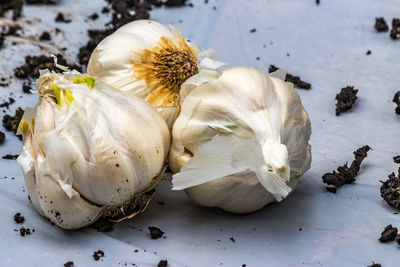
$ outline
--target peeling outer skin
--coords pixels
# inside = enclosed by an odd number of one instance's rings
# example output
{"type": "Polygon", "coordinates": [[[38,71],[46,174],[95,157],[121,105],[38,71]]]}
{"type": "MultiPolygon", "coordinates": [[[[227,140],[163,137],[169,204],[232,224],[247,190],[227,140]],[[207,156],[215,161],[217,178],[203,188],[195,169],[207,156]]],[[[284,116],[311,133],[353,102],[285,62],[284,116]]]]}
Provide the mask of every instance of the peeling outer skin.
{"type": "Polygon", "coordinates": [[[154,182],[146,191],[137,194],[130,200],[126,203],[122,205],[112,208],[108,208],[102,212],[102,216],[109,219],[109,221],[113,222],[118,223],[125,220],[130,219],[143,212],[144,212],[152,199],[156,190],[155,189],[164,178],[165,176],[165,172],[166,168],[164,168],[159,175],[153,178],[154,182]],[[126,204],[125,211],[122,210],[126,204]],[[115,212],[117,214],[111,214],[115,212]]]}

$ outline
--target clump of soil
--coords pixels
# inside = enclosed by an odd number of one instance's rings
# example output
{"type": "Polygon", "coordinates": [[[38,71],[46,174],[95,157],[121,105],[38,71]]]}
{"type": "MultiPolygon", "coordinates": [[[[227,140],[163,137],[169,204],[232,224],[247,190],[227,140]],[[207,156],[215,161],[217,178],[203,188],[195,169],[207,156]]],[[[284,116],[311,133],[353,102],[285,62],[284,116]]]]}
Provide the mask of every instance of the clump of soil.
{"type": "Polygon", "coordinates": [[[154,239],[158,239],[162,237],[164,233],[161,229],[158,228],[153,226],[149,226],[148,228],[150,232],[151,238],[154,239]]]}
{"type": "Polygon", "coordinates": [[[73,261],[69,261],[65,263],[64,266],[65,267],[73,267],[74,266],[74,262],[73,261]]]}
{"type": "Polygon", "coordinates": [[[2,156],[2,159],[13,160],[15,160],[20,156],[18,155],[6,154],[8,155],[2,156]]]}
{"type": "MultiPolygon", "coordinates": [[[[12,131],[15,135],[18,129],[18,126],[23,115],[24,111],[22,108],[18,107],[16,111],[15,112],[14,116],[9,115],[7,114],[3,116],[3,120],[2,121],[3,125],[7,131],[12,131]]],[[[21,137],[20,139],[22,139],[21,137]]]]}
{"type": "Polygon", "coordinates": [[[392,28],[390,34],[390,38],[392,38],[394,40],[399,38],[400,36],[400,19],[396,18],[393,18],[392,23],[392,28]]]}
{"type": "Polygon", "coordinates": [[[357,92],[359,91],[352,86],[348,86],[346,87],[341,89],[340,93],[336,95],[336,101],[337,99],[336,108],[336,116],[338,116],[343,112],[348,110],[352,108],[352,107],[355,103],[357,99],[357,92]]]}
{"type": "Polygon", "coordinates": [[[42,41],[50,41],[51,39],[50,33],[46,31],[45,31],[40,35],[39,40],[42,41]]]}
{"type": "Polygon", "coordinates": [[[399,191],[400,185],[400,167],[398,171],[399,173],[397,177],[396,177],[394,172],[389,175],[387,180],[383,182],[381,181],[382,184],[380,188],[381,197],[386,201],[389,205],[398,209],[400,209],[400,189],[399,191]]]}
{"type": "Polygon", "coordinates": [[[168,261],[166,260],[160,260],[160,261],[157,266],[158,267],[167,267],[168,265],[168,261]]]}
{"type": "Polygon", "coordinates": [[[99,232],[109,232],[113,231],[113,227],[114,223],[106,219],[100,218],[94,223],[89,227],[96,229],[99,232]]]}
{"type": "MultiPolygon", "coordinates": [[[[301,79],[299,76],[295,76],[289,73],[287,73],[285,80],[286,82],[290,82],[294,84],[297,87],[303,89],[307,89],[307,90],[311,88],[311,84],[302,80],[301,79]]],[[[271,73],[277,71],[279,68],[274,65],[270,65],[269,69],[269,73],[271,73]]]]}
{"type": "MultiPolygon", "coordinates": [[[[37,56],[31,56],[29,55],[25,57],[25,64],[21,65],[21,66],[14,69],[14,73],[17,78],[24,79],[28,78],[35,79],[39,78],[39,70],[45,69],[54,70],[56,71],[57,69],[54,64],[54,58],[50,56],[43,55],[37,56]]],[[[75,64],[70,64],[59,54],[56,55],[58,64],[65,66],[72,70],[73,69],[78,70],[76,71],[82,72],[82,68],[75,64]]]]}
{"type": "Polygon", "coordinates": [[[20,234],[21,236],[30,235],[31,233],[31,232],[30,228],[26,228],[22,227],[20,229],[20,234]]]}
{"type": "Polygon", "coordinates": [[[1,131],[0,132],[0,145],[4,144],[5,138],[5,133],[1,131]]]}
{"type": "Polygon", "coordinates": [[[10,36],[20,36],[19,32],[17,31],[21,30],[21,27],[18,25],[5,25],[1,27],[0,32],[0,47],[1,49],[4,45],[5,37],[10,36]]]}
{"type": "Polygon", "coordinates": [[[375,26],[374,26],[377,32],[387,32],[389,29],[388,25],[383,17],[378,17],[380,18],[375,18],[375,26]]]}
{"type": "Polygon", "coordinates": [[[13,20],[17,20],[20,16],[21,17],[22,12],[23,2],[22,0],[8,0],[4,1],[0,1],[0,17],[3,17],[7,11],[12,11],[12,18],[13,20]]]}
{"type": "Polygon", "coordinates": [[[373,262],[372,261],[372,265],[367,266],[369,267],[381,267],[381,264],[373,262]]]}
{"type": "Polygon", "coordinates": [[[22,91],[25,93],[30,94],[32,89],[32,88],[29,83],[25,82],[24,82],[22,87],[22,91]]]}
{"type": "Polygon", "coordinates": [[[400,155],[396,155],[398,156],[394,156],[393,159],[394,163],[400,163],[400,155]]]}
{"type": "Polygon", "coordinates": [[[20,214],[19,212],[15,214],[14,217],[14,221],[19,224],[20,224],[24,223],[25,219],[22,215],[21,217],[21,212],[20,214]]]}
{"type": "Polygon", "coordinates": [[[98,19],[99,17],[100,16],[96,13],[93,13],[93,14],[89,16],[89,19],[93,20],[93,21],[98,19]]]}
{"type": "Polygon", "coordinates": [[[391,225],[386,226],[384,230],[381,234],[381,237],[379,239],[380,242],[387,242],[394,241],[397,235],[398,231],[398,229],[394,227],[390,224],[391,225]]]}
{"type": "Polygon", "coordinates": [[[372,51],[371,53],[371,50],[368,50],[366,53],[366,55],[371,55],[372,51]]]}
{"type": "Polygon", "coordinates": [[[93,257],[97,262],[102,256],[103,258],[105,254],[104,253],[102,250],[99,250],[93,253],[93,257]]]}
{"type": "Polygon", "coordinates": [[[26,3],[31,4],[55,4],[58,2],[55,0],[25,0],[26,3]]]}
{"type": "Polygon", "coordinates": [[[331,187],[326,187],[327,192],[336,193],[337,189],[345,184],[355,183],[355,178],[359,171],[362,162],[367,156],[367,152],[371,149],[367,144],[353,152],[355,158],[351,163],[350,167],[346,164],[337,168],[337,173],[335,170],[331,173],[327,173],[322,176],[323,182],[328,185],[331,187]]]}
{"type": "Polygon", "coordinates": [[[400,91],[399,91],[397,92],[396,92],[393,98],[393,102],[397,105],[395,109],[395,112],[400,115],[400,91]]]}
{"type": "Polygon", "coordinates": [[[10,97],[9,96],[9,100],[8,101],[4,101],[1,103],[0,104],[0,108],[6,107],[8,109],[11,104],[15,103],[15,99],[10,97]]]}
{"type": "Polygon", "coordinates": [[[69,19],[66,19],[64,16],[64,14],[60,12],[61,13],[58,13],[55,19],[56,22],[63,23],[69,23],[73,20],[69,19]]]}

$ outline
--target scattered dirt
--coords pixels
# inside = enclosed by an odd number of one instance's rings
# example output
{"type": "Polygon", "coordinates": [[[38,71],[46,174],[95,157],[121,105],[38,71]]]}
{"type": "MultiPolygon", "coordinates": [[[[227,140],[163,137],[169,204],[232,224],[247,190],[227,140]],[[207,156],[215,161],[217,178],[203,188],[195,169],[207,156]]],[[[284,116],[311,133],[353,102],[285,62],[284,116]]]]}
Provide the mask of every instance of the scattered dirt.
{"type": "Polygon", "coordinates": [[[372,51],[371,53],[371,50],[368,50],[366,53],[366,55],[371,55],[372,51]]]}
{"type": "Polygon", "coordinates": [[[13,160],[15,160],[20,156],[18,155],[6,154],[8,155],[2,156],[2,159],[13,160]]]}
{"type": "Polygon", "coordinates": [[[28,82],[24,82],[22,88],[22,90],[24,93],[31,94],[31,92],[32,88],[28,82]]]}
{"type": "Polygon", "coordinates": [[[350,110],[355,103],[357,99],[357,95],[358,89],[354,89],[354,87],[352,86],[348,86],[346,87],[341,89],[340,93],[337,94],[335,99],[337,100],[336,107],[336,116],[337,116],[341,115],[339,114],[345,111],[350,110]]]}
{"type": "Polygon", "coordinates": [[[28,228],[21,227],[20,230],[20,235],[22,236],[29,235],[31,234],[31,230],[32,229],[28,228]]]}
{"type": "MultiPolygon", "coordinates": [[[[287,73],[285,80],[286,82],[290,82],[294,84],[294,86],[295,86],[302,89],[307,89],[307,90],[311,88],[311,84],[302,80],[301,79],[299,76],[295,76],[289,73],[287,73]]],[[[274,65],[270,65],[269,68],[269,73],[271,73],[278,70],[279,68],[274,65]]]]}
{"type": "Polygon", "coordinates": [[[377,32],[387,32],[389,29],[388,25],[383,17],[378,17],[380,18],[375,18],[375,26],[374,26],[377,32]]]}
{"type": "Polygon", "coordinates": [[[106,256],[105,255],[103,251],[101,250],[99,250],[93,253],[93,258],[97,261],[102,257],[106,256]]]}
{"type": "MultiPolygon", "coordinates": [[[[11,131],[15,133],[13,134],[16,134],[18,127],[20,121],[23,115],[24,111],[22,108],[18,107],[16,111],[15,112],[14,116],[9,115],[7,114],[3,116],[3,120],[2,121],[3,125],[7,131],[11,131]]],[[[22,136],[20,139],[22,140],[22,136]]]]}
{"type": "Polygon", "coordinates": [[[394,156],[393,159],[394,163],[400,163],[400,155],[396,155],[398,156],[394,156]]]}
{"type": "Polygon", "coordinates": [[[167,267],[168,265],[168,261],[166,260],[162,260],[158,263],[157,267],[167,267]]]}
{"type": "Polygon", "coordinates": [[[51,40],[51,36],[49,32],[45,31],[40,35],[39,40],[42,41],[49,41],[51,40]]]}
{"type": "Polygon", "coordinates": [[[93,13],[93,14],[89,16],[89,19],[93,20],[93,21],[98,19],[99,17],[100,16],[96,13],[93,13]]]}
{"type": "Polygon", "coordinates": [[[256,32],[256,28],[254,28],[249,31],[251,33],[255,33],[256,32]]]}
{"type": "Polygon", "coordinates": [[[385,242],[389,242],[394,241],[397,235],[398,231],[399,230],[391,225],[387,225],[384,230],[381,234],[381,238],[380,236],[379,241],[385,243],[385,242]]]}
{"type": "Polygon", "coordinates": [[[13,20],[17,20],[20,16],[21,17],[22,12],[23,2],[22,0],[5,0],[1,1],[0,2],[0,17],[3,17],[7,11],[12,11],[12,18],[13,20]]]}
{"type": "Polygon", "coordinates": [[[398,39],[400,36],[400,19],[396,18],[393,18],[392,23],[392,28],[390,34],[390,38],[394,40],[398,39]]]}
{"type": "Polygon", "coordinates": [[[393,98],[393,102],[398,106],[395,108],[395,112],[400,115],[400,91],[399,91],[397,92],[396,92],[393,98]]]}
{"type": "Polygon", "coordinates": [[[8,36],[14,36],[19,37],[21,28],[19,25],[2,25],[0,31],[0,49],[4,46],[5,38],[8,36]]]}
{"type": "Polygon", "coordinates": [[[64,266],[65,267],[73,267],[74,266],[74,262],[73,261],[69,261],[65,263],[64,266]]]}
{"type": "Polygon", "coordinates": [[[21,217],[21,212],[20,214],[19,212],[15,214],[14,217],[14,221],[19,224],[20,224],[24,223],[25,219],[22,215],[21,217]]]}
{"type": "Polygon", "coordinates": [[[230,240],[234,243],[237,241],[232,237],[230,237],[230,240]]]}
{"type": "Polygon", "coordinates": [[[113,231],[113,227],[114,223],[106,219],[102,218],[100,218],[94,223],[89,227],[96,229],[99,232],[109,232],[113,231]]]}
{"type": "Polygon", "coordinates": [[[8,109],[11,104],[15,103],[15,99],[11,97],[10,96],[8,101],[4,101],[1,103],[0,104],[0,108],[6,107],[8,109]]]}
{"type": "Polygon", "coordinates": [[[158,228],[153,226],[149,226],[148,228],[150,232],[151,238],[154,239],[158,239],[162,237],[164,233],[161,229],[158,228]]]}
{"type": "Polygon", "coordinates": [[[56,22],[61,23],[69,23],[73,20],[70,19],[67,19],[65,18],[63,13],[59,12],[61,13],[58,13],[55,19],[56,22]]]}
{"type": "Polygon", "coordinates": [[[400,209],[400,189],[399,191],[400,185],[400,169],[399,167],[398,173],[399,173],[397,177],[396,177],[394,172],[389,175],[387,180],[383,182],[381,181],[382,184],[380,188],[381,197],[386,201],[389,205],[398,209],[400,209]]]}
{"type": "Polygon", "coordinates": [[[319,5],[320,4],[320,0],[316,0],[316,4],[319,5]]]}
{"type": "Polygon", "coordinates": [[[0,132],[0,145],[4,144],[5,138],[5,133],[1,131],[0,132]]]}
{"type": "Polygon", "coordinates": [[[381,264],[373,262],[372,261],[372,265],[367,266],[369,267],[381,267],[381,264]]]}
{"type": "Polygon", "coordinates": [[[358,173],[360,169],[360,166],[363,160],[367,157],[367,152],[371,149],[367,144],[353,152],[355,158],[351,164],[349,168],[346,162],[343,166],[339,166],[337,169],[338,172],[334,171],[331,173],[327,173],[322,176],[323,182],[332,187],[326,187],[327,192],[336,193],[336,189],[346,184],[355,183],[355,178],[358,173]]]}
{"type": "MultiPolygon", "coordinates": [[[[31,56],[29,55],[25,57],[25,64],[21,65],[21,66],[14,69],[14,73],[17,78],[24,79],[28,78],[33,79],[37,79],[39,76],[39,70],[46,69],[57,71],[58,70],[55,66],[53,57],[45,55],[35,56],[31,56]]],[[[58,54],[56,56],[59,64],[67,67],[72,70],[73,69],[78,70],[76,71],[82,72],[82,68],[75,64],[70,64],[64,59],[62,55],[58,54]]]]}

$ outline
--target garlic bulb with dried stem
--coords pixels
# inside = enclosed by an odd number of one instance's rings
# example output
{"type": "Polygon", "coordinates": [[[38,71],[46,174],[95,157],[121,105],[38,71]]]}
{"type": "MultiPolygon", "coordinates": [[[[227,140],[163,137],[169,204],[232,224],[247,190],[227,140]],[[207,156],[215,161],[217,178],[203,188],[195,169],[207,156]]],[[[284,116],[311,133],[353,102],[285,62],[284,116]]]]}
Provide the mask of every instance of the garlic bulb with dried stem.
{"type": "Polygon", "coordinates": [[[27,188],[33,204],[38,211],[60,227],[67,229],[77,229],[91,224],[102,216],[107,217],[114,221],[130,218],[144,210],[151,198],[155,188],[163,177],[163,170],[170,143],[169,130],[164,120],[153,107],[140,98],[123,94],[90,77],[74,72],[65,72],[63,75],[43,70],[36,84],[40,97],[36,108],[26,110],[18,129],[23,135],[23,143],[22,152],[18,159],[22,166],[27,188]]]}
{"type": "Polygon", "coordinates": [[[173,27],[168,28],[154,21],[146,20],[137,20],[123,26],[100,42],[91,56],[88,65],[88,73],[92,76],[114,88],[140,97],[145,99],[158,110],[171,128],[179,112],[180,92],[181,85],[190,77],[202,70],[214,70],[223,64],[214,60],[214,54],[212,50],[201,50],[194,44],[186,40],[177,28],[173,27]]]}
{"type": "Polygon", "coordinates": [[[194,201],[205,206],[219,207],[230,212],[245,213],[257,210],[271,202],[281,201],[293,191],[300,177],[310,168],[311,158],[311,148],[308,143],[311,132],[311,126],[307,113],[303,107],[299,96],[291,84],[272,76],[282,74],[281,72],[269,75],[255,69],[246,67],[235,67],[223,71],[221,77],[209,81],[209,77],[201,73],[191,78],[183,84],[181,92],[182,110],[174,125],[172,133],[173,139],[168,162],[175,173],[172,182],[175,189],[185,189],[189,197],[194,201]]]}

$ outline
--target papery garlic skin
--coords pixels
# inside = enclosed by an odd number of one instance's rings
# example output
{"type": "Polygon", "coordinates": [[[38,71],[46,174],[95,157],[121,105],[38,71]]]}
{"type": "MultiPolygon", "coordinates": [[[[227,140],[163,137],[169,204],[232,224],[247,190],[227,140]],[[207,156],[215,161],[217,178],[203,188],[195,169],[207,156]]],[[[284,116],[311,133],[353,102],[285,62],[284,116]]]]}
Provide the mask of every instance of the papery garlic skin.
{"type": "Polygon", "coordinates": [[[185,40],[178,29],[173,27],[169,29],[157,22],[149,20],[137,20],[123,26],[100,42],[92,54],[88,64],[88,73],[92,76],[114,88],[144,98],[160,112],[171,129],[175,120],[179,113],[180,89],[182,82],[204,69],[214,70],[224,64],[214,61],[214,54],[212,50],[201,50],[194,44],[185,40]]]}
{"type": "Polygon", "coordinates": [[[26,111],[20,125],[20,131],[24,134],[22,152],[18,159],[22,167],[28,191],[33,204],[38,211],[59,226],[66,229],[76,229],[89,225],[102,215],[114,215],[121,212],[126,217],[128,205],[158,184],[162,177],[162,171],[170,143],[169,130],[164,120],[156,110],[142,99],[121,93],[89,77],[76,73],[58,74],[46,71],[42,73],[36,84],[40,97],[38,105],[34,109],[26,111]],[[58,91],[62,96],[57,97],[58,91]]]}
{"type": "Polygon", "coordinates": [[[191,78],[183,84],[181,92],[182,98],[181,112],[174,125],[172,133],[173,140],[169,156],[170,167],[175,174],[172,181],[175,189],[184,189],[192,200],[204,206],[217,207],[236,213],[245,213],[255,211],[272,202],[284,200],[297,184],[298,178],[310,168],[311,160],[311,147],[308,143],[311,133],[311,125],[307,113],[303,107],[299,96],[291,84],[255,69],[246,67],[235,67],[223,71],[221,77],[211,80],[201,73],[191,78]]]}

